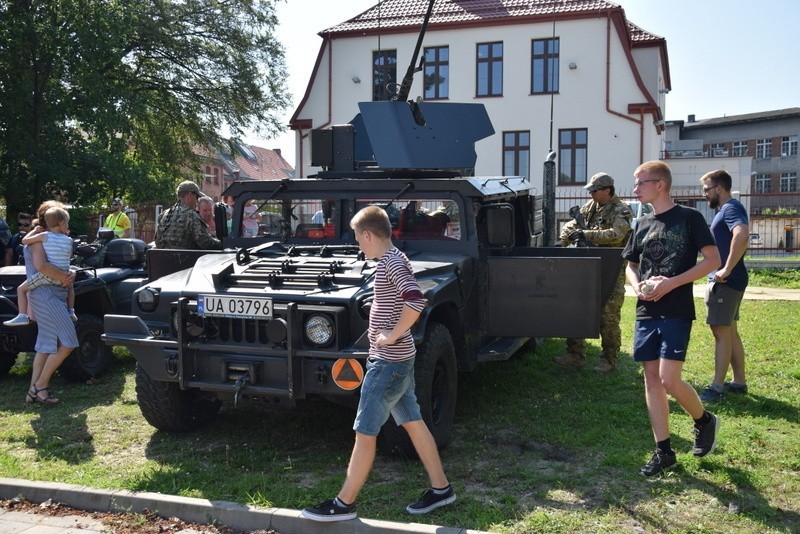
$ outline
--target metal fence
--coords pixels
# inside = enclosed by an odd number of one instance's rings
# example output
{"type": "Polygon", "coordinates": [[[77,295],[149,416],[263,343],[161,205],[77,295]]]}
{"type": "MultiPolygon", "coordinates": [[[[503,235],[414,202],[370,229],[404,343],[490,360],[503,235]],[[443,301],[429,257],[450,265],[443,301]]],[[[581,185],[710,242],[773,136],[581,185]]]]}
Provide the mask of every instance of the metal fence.
{"type": "MultiPolygon", "coordinates": [[[[755,257],[772,257],[789,260],[800,260],[800,193],[736,194],[737,198],[744,204],[750,218],[749,255],[755,257]]],[[[568,212],[571,206],[582,205],[590,199],[585,189],[577,188],[559,188],[556,199],[556,218],[559,229],[570,219],[568,212]]],[[[678,188],[672,189],[672,196],[678,203],[698,209],[710,224],[714,216],[714,210],[710,209],[706,200],[700,193],[697,187],[678,188]]],[[[626,202],[637,208],[638,201],[631,190],[619,190],[615,193],[626,202]]]]}

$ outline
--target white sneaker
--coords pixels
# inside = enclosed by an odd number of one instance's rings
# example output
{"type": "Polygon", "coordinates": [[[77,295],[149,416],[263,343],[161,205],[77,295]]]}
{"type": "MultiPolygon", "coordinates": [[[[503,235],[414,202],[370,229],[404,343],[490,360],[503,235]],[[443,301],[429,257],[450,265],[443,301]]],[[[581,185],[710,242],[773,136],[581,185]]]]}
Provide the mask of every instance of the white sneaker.
{"type": "Polygon", "coordinates": [[[19,314],[11,320],[9,320],[2,323],[6,326],[10,326],[14,327],[19,326],[24,326],[30,324],[30,320],[28,316],[24,314],[19,314]]]}

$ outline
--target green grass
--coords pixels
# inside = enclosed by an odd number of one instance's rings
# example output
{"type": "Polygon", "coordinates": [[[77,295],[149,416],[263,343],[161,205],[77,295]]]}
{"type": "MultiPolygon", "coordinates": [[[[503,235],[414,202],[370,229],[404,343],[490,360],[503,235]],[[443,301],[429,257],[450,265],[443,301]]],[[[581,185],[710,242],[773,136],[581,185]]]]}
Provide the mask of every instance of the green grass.
{"type": "Polygon", "coordinates": [[[749,284],[753,286],[800,289],[800,268],[796,269],[749,269],[749,284]]]}
{"type": "MultiPolygon", "coordinates": [[[[800,328],[800,302],[744,301],[740,326],[747,352],[750,396],[727,398],[713,408],[722,421],[718,451],[702,460],[691,456],[691,420],[673,403],[671,425],[680,467],[651,481],[637,474],[654,447],[644,402],[640,368],[629,359],[634,301],[628,298],[623,309],[623,352],[617,373],[601,377],[590,371],[567,372],[551,363],[551,358],[564,351],[564,340],[547,340],[535,351],[507,362],[484,364],[461,378],[455,440],[441,455],[460,498],[455,506],[412,519],[402,510],[428,483],[420,464],[380,455],[358,502],[362,517],[427,523],[508,533],[549,532],[798,532],[800,519],[800,362],[794,337],[800,328]]],[[[24,406],[30,361],[21,357],[9,376],[0,379],[0,476],[157,492],[297,509],[333,496],[341,484],[351,449],[353,411],[315,399],[293,409],[224,409],[217,421],[202,431],[180,436],[154,430],[141,417],[135,399],[132,358],[118,348],[115,368],[97,384],[70,384],[55,378],[53,392],[64,401],[54,408],[24,406]]],[[[694,328],[685,378],[699,389],[709,381],[712,372],[713,338],[701,320],[694,328]]],[[[589,364],[593,366],[599,349],[597,339],[589,343],[589,364]]],[[[702,316],[703,302],[695,300],[702,316]]]]}

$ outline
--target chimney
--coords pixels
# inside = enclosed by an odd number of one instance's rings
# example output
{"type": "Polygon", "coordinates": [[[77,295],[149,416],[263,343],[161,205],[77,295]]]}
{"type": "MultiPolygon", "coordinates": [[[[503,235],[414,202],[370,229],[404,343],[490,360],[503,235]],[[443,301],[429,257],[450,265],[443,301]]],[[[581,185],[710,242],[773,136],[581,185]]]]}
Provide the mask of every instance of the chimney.
{"type": "Polygon", "coordinates": [[[283,155],[280,148],[276,148],[272,150],[275,153],[279,156],[283,155]]]}
{"type": "Polygon", "coordinates": [[[688,123],[692,123],[696,122],[695,118],[695,114],[691,114],[689,115],[688,116],[688,123]]]}

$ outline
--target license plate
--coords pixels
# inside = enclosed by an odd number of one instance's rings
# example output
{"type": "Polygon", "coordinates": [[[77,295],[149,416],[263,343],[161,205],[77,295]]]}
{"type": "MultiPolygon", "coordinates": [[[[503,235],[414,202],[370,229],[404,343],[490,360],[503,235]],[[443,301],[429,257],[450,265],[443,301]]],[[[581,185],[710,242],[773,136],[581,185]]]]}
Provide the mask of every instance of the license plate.
{"type": "Polygon", "coordinates": [[[208,316],[234,318],[257,319],[271,319],[273,315],[273,305],[272,298],[258,297],[215,295],[199,295],[197,299],[197,311],[199,315],[208,316]]]}

